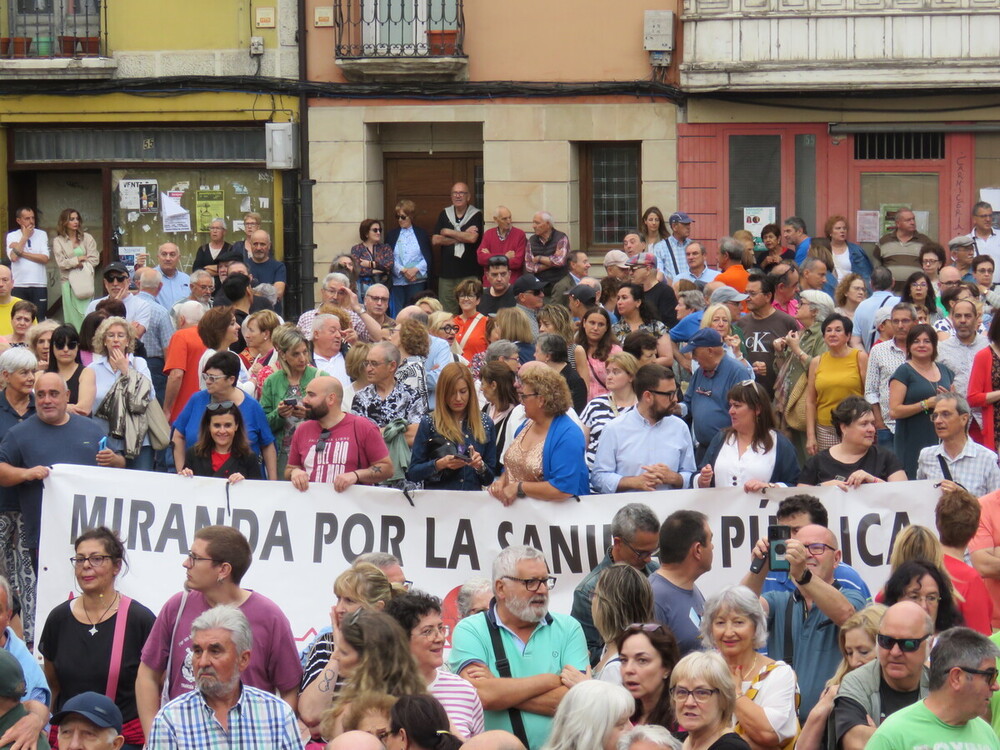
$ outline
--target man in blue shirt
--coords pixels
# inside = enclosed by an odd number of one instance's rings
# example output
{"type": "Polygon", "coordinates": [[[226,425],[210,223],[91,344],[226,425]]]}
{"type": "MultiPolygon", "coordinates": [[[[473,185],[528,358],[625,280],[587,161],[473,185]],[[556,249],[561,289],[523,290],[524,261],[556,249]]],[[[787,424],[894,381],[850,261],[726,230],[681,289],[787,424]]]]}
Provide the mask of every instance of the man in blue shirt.
{"type": "Polygon", "coordinates": [[[190,283],[190,276],[179,269],[180,257],[180,251],[176,244],[168,242],[160,246],[158,250],[158,257],[159,265],[155,268],[161,273],[162,285],[155,299],[165,310],[170,311],[176,303],[186,299],[191,294],[190,283]]]}
{"type": "Polygon", "coordinates": [[[782,226],[782,236],[783,244],[789,249],[795,250],[795,262],[800,266],[807,256],[811,243],[804,220],[796,216],[791,216],[786,219],[782,226]]]}
{"type": "Polygon", "coordinates": [[[590,482],[596,492],[608,494],[626,491],[645,491],[677,489],[687,486],[696,470],[693,445],[687,425],[679,418],[671,414],[677,399],[677,386],[673,372],[658,364],[650,364],[639,368],[632,384],[638,399],[636,408],[617,417],[605,426],[598,447],[590,482]]]}
{"type": "Polygon", "coordinates": [[[274,286],[277,293],[278,301],[274,310],[281,316],[283,307],[282,303],[286,285],[286,269],[284,264],[270,256],[271,244],[271,238],[265,230],[257,230],[251,237],[251,258],[246,264],[254,280],[259,284],[270,284],[274,286]]]}
{"type": "Polygon", "coordinates": [[[698,366],[693,372],[684,400],[692,420],[696,445],[696,463],[699,463],[715,434],[731,426],[728,395],[730,389],[747,378],[747,370],[732,357],[726,355],[721,334],[713,328],[700,328],[681,349],[681,353],[691,353],[698,366]]]}
{"type": "Polygon", "coordinates": [[[870,351],[875,337],[874,318],[875,312],[882,307],[887,307],[891,308],[901,300],[892,291],[894,282],[892,272],[887,268],[881,266],[873,270],[870,281],[873,291],[872,295],[861,302],[855,310],[852,346],[863,346],[866,351],[870,351]]]}
{"type": "Polygon", "coordinates": [[[452,641],[451,670],[470,682],[476,689],[483,705],[486,730],[516,731],[510,713],[516,713],[523,723],[524,735],[520,738],[530,750],[538,750],[546,740],[552,724],[552,715],[568,689],[564,686],[561,675],[570,671],[586,672],[589,664],[586,642],[579,624],[572,616],[549,613],[549,593],[554,583],[542,551],[525,546],[511,546],[502,551],[493,563],[493,586],[495,597],[488,610],[461,620],[456,627],[452,641]],[[498,639],[505,657],[509,662],[509,676],[502,676],[496,664],[500,659],[493,644],[498,639]]]}
{"type": "MultiPolygon", "coordinates": [[[[856,611],[865,606],[865,599],[859,591],[839,588],[834,578],[834,571],[841,558],[836,536],[827,528],[817,525],[807,525],[800,529],[787,541],[785,557],[789,565],[789,577],[795,582],[795,591],[774,591],[763,595],[762,600],[768,619],[768,635],[767,652],[770,657],[788,663],[798,675],[801,698],[799,717],[803,724],[818,700],[827,680],[833,675],[842,657],[838,643],[838,628],[856,611]]],[[[761,538],[753,549],[752,557],[765,561],[760,572],[748,572],[741,583],[760,595],[768,568],[769,546],[767,538],[761,538]]]]}

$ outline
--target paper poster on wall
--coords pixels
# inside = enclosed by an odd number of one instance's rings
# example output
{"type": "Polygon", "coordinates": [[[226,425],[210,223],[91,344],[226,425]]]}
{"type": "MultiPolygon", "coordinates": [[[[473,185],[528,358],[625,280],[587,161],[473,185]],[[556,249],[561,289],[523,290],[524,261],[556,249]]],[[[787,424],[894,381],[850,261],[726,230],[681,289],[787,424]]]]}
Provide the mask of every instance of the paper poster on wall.
{"type": "Polygon", "coordinates": [[[141,213],[157,213],[159,209],[159,203],[158,184],[156,180],[144,179],[124,180],[119,182],[120,202],[120,207],[124,209],[137,210],[141,213]]]}
{"type": "Polygon", "coordinates": [[[880,219],[880,235],[888,233],[895,229],[895,220],[896,212],[903,208],[910,208],[905,204],[881,204],[879,209],[880,219]]]}
{"type": "Polygon", "coordinates": [[[174,233],[191,231],[191,220],[190,213],[179,203],[184,192],[176,191],[162,194],[163,209],[162,214],[163,231],[174,233]]]}
{"type": "Polygon", "coordinates": [[[744,229],[748,231],[756,238],[760,238],[762,228],[768,224],[775,222],[776,212],[776,207],[745,207],[743,212],[744,216],[744,229]]]}
{"type": "Polygon", "coordinates": [[[880,239],[879,227],[880,211],[860,210],[856,212],[856,242],[860,243],[867,242],[875,243],[880,239]]]}
{"type": "Polygon", "coordinates": [[[215,189],[211,190],[201,190],[197,191],[196,209],[197,213],[197,232],[208,232],[212,221],[216,218],[221,218],[225,216],[224,195],[222,190],[215,189]]]}
{"type": "Polygon", "coordinates": [[[145,246],[119,246],[118,251],[119,260],[127,267],[130,276],[134,273],[137,255],[145,255],[147,251],[145,246]]]}

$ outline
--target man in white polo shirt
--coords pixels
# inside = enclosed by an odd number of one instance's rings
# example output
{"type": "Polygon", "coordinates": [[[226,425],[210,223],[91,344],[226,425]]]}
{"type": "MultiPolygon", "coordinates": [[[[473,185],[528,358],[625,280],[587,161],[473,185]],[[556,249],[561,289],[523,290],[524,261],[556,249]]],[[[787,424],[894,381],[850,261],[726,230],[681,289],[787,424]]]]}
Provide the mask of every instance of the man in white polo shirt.
{"type": "Polygon", "coordinates": [[[20,207],[15,214],[17,223],[19,228],[8,233],[5,245],[11,264],[14,282],[13,294],[20,299],[31,301],[37,306],[37,321],[45,320],[47,311],[47,289],[46,266],[50,254],[48,237],[45,231],[35,227],[35,210],[29,207],[20,207]]]}

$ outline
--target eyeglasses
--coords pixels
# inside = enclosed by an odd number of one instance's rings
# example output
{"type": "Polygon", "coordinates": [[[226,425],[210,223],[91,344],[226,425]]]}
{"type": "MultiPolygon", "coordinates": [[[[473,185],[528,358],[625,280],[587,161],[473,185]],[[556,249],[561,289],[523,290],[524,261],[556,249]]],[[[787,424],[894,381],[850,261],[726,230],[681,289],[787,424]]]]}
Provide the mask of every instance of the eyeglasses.
{"type": "Polygon", "coordinates": [[[527,290],[521,293],[527,293],[531,294],[535,296],[542,296],[543,292],[542,290],[538,289],[534,289],[530,290],[527,290]]]}
{"type": "Polygon", "coordinates": [[[473,300],[477,298],[476,295],[472,294],[460,294],[462,295],[458,295],[458,299],[462,300],[463,299],[469,300],[473,300]]]}
{"type": "Polygon", "coordinates": [[[76,556],[69,558],[70,562],[76,567],[83,567],[84,565],[89,563],[92,568],[97,568],[102,567],[115,557],[107,555],[91,555],[87,557],[81,556],[76,556]]]}
{"type": "Polygon", "coordinates": [[[540,394],[536,393],[525,393],[521,392],[520,395],[522,401],[527,398],[534,397],[538,396],[540,394]]]}
{"type": "Polygon", "coordinates": [[[447,625],[441,624],[436,626],[429,626],[414,634],[419,637],[430,640],[439,635],[443,638],[447,638],[450,633],[450,627],[447,625]]]}
{"type": "Polygon", "coordinates": [[[651,559],[654,554],[656,554],[657,550],[641,550],[634,547],[627,541],[623,538],[619,537],[624,545],[640,560],[646,560],[651,559]]]}
{"type": "Polygon", "coordinates": [[[551,576],[544,578],[535,578],[527,579],[510,576],[501,576],[504,578],[521,582],[529,592],[537,592],[543,584],[550,590],[554,588],[556,581],[555,577],[551,576]]]}
{"type": "Polygon", "coordinates": [[[362,364],[366,367],[370,367],[375,368],[388,363],[387,361],[364,360],[362,364]]]}
{"type": "Polygon", "coordinates": [[[120,274],[109,274],[104,277],[106,281],[119,282],[124,282],[128,280],[128,276],[120,274]]]}
{"type": "Polygon", "coordinates": [[[370,232],[381,233],[381,228],[376,227],[373,227],[369,230],[370,232]]]}
{"type": "Polygon", "coordinates": [[[440,330],[445,333],[456,333],[459,331],[459,327],[454,325],[445,325],[441,326],[440,330]]]}
{"type": "Polygon", "coordinates": [[[904,595],[907,600],[920,604],[921,602],[925,602],[930,605],[940,603],[941,597],[938,593],[931,593],[924,595],[915,592],[904,595]]]}
{"type": "Polygon", "coordinates": [[[374,302],[388,302],[390,297],[386,296],[375,296],[370,294],[365,298],[374,302]]]}
{"type": "Polygon", "coordinates": [[[959,669],[969,674],[980,675],[986,678],[987,685],[992,685],[997,679],[1000,672],[997,668],[979,669],[963,666],[959,666],[959,669]]]}
{"type": "Polygon", "coordinates": [[[890,652],[894,646],[898,646],[901,651],[905,653],[911,653],[919,649],[921,643],[930,637],[931,633],[919,638],[895,638],[879,633],[876,638],[878,646],[890,652]]]}
{"type": "Polygon", "coordinates": [[[663,396],[669,399],[676,399],[677,390],[669,391],[649,390],[649,392],[658,395],[663,396]]]}
{"type": "Polygon", "coordinates": [[[208,383],[214,383],[221,379],[229,377],[223,374],[203,374],[203,379],[208,383]]]}
{"type": "Polygon", "coordinates": [[[192,566],[202,561],[209,561],[213,563],[213,564],[217,564],[218,561],[212,558],[206,557],[199,557],[190,551],[186,556],[186,558],[192,566]]]}
{"type": "Polygon", "coordinates": [[[719,692],[719,689],[697,688],[690,690],[680,687],[675,687],[670,689],[670,694],[676,702],[685,703],[689,697],[693,697],[696,703],[701,704],[705,703],[715,694],[719,692]]]}
{"type": "Polygon", "coordinates": [[[992,214],[988,213],[983,214],[977,213],[978,214],[974,214],[975,218],[992,218],[992,214]]]}
{"type": "Polygon", "coordinates": [[[811,556],[818,557],[824,554],[827,549],[834,550],[835,548],[827,544],[818,542],[805,545],[804,546],[811,556]]]}

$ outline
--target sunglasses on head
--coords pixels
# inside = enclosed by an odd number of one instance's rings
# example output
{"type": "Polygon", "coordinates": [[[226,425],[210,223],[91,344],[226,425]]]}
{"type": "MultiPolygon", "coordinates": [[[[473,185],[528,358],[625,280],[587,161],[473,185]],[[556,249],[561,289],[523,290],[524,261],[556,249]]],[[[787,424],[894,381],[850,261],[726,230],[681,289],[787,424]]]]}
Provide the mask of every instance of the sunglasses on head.
{"type": "Polygon", "coordinates": [[[878,646],[888,651],[892,649],[894,646],[898,646],[903,653],[912,653],[919,649],[921,643],[931,636],[931,633],[919,638],[895,638],[879,633],[876,638],[878,646]]]}
{"type": "Polygon", "coordinates": [[[206,409],[211,412],[215,412],[215,411],[231,409],[234,405],[234,401],[224,401],[220,402],[212,402],[207,405],[206,409]]]}

